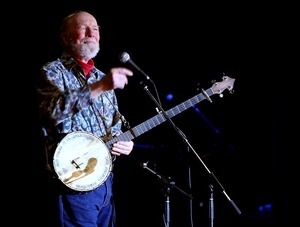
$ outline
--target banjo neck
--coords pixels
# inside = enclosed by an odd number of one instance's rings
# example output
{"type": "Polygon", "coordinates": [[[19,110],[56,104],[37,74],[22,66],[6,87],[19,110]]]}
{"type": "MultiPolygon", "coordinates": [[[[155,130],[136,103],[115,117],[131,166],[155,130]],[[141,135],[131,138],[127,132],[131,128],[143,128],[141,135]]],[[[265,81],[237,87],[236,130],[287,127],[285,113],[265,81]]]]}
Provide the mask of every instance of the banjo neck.
{"type": "MultiPolygon", "coordinates": [[[[165,112],[167,117],[171,118],[204,100],[212,101],[209,97],[215,94],[221,94],[225,89],[232,90],[235,79],[231,78],[227,76],[223,76],[223,81],[214,83],[212,87],[204,91],[204,90],[200,93],[170,109],[165,112]]],[[[112,139],[106,142],[107,147],[111,147],[114,142],[121,141],[129,141],[143,134],[166,121],[166,118],[163,113],[158,113],[158,114],[140,124],[112,139]]]]}

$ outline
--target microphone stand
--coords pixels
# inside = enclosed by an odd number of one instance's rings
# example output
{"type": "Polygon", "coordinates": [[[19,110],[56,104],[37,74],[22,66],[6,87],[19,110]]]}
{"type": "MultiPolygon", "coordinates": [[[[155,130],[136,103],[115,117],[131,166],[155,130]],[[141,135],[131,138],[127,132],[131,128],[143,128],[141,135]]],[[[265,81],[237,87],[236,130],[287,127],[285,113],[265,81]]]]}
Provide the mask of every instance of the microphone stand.
{"type": "Polygon", "coordinates": [[[185,192],[181,189],[175,185],[175,182],[170,180],[170,177],[167,177],[167,178],[160,175],[156,172],[148,167],[147,164],[148,163],[143,163],[142,167],[152,173],[156,176],[166,185],[164,185],[165,191],[164,197],[165,195],[165,206],[164,217],[164,221],[165,227],[169,227],[170,225],[170,197],[171,189],[174,188],[176,189],[183,194],[187,196],[191,199],[193,199],[192,196],[185,192]]]}
{"type": "Polygon", "coordinates": [[[209,215],[210,223],[210,227],[213,227],[214,223],[214,203],[213,190],[213,186],[211,183],[209,186],[210,192],[209,207],[209,215]]]}
{"type": "MultiPolygon", "coordinates": [[[[214,174],[214,173],[210,171],[201,158],[197,153],[193,147],[191,145],[187,139],[179,129],[170,118],[165,111],[152,94],[149,90],[147,85],[142,81],[141,80],[140,85],[142,85],[144,90],[149,96],[152,101],[153,101],[160,112],[171,125],[172,125],[174,129],[179,135],[185,143],[191,149],[202,165],[203,167],[207,172],[210,178],[212,178],[213,182],[219,187],[225,197],[233,207],[238,214],[241,214],[241,212],[232,199],[229,197],[224,188],[217,178],[214,174]]],[[[207,99],[207,100],[211,102],[211,100],[204,90],[202,90],[203,94],[207,99]]],[[[213,212],[211,212],[211,218],[211,222],[213,222],[213,212]]],[[[210,197],[212,198],[211,202],[213,202],[213,197],[210,197]]],[[[213,203],[210,204],[213,205],[213,203]]],[[[211,189],[212,191],[212,186],[211,189]]],[[[211,195],[212,196],[212,192],[211,195]]]]}

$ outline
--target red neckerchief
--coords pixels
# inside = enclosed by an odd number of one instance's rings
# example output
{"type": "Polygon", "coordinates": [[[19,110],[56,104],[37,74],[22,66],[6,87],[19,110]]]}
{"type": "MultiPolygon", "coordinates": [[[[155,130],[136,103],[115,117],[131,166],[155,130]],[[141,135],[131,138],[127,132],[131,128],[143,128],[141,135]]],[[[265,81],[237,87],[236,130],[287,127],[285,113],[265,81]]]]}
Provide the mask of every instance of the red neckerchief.
{"type": "Polygon", "coordinates": [[[79,65],[80,65],[84,72],[84,75],[87,76],[90,71],[94,66],[94,62],[93,59],[90,59],[87,63],[83,62],[80,60],[76,58],[77,61],[79,65]]]}

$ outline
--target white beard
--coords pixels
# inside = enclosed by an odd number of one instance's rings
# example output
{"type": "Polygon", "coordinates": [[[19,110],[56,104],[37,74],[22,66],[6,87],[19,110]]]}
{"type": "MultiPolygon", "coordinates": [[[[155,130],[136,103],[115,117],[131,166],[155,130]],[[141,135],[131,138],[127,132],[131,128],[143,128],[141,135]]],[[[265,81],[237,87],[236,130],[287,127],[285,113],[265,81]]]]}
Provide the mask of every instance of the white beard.
{"type": "Polygon", "coordinates": [[[100,51],[100,47],[99,43],[86,43],[76,44],[72,43],[71,45],[71,49],[75,54],[76,56],[80,56],[80,58],[87,60],[94,58],[98,53],[100,51]]]}

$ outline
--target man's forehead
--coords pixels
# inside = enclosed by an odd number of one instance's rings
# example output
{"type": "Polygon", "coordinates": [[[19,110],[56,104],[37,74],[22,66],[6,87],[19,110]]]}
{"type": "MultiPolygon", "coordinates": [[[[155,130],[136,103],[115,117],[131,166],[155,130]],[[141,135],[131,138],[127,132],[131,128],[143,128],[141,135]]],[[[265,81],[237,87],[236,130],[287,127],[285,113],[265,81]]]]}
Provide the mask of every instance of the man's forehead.
{"type": "Polygon", "coordinates": [[[72,21],[74,22],[72,23],[81,24],[92,24],[97,25],[97,21],[96,20],[92,15],[85,13],[77,13],[79,14],[75,15],[72,21]]]}

